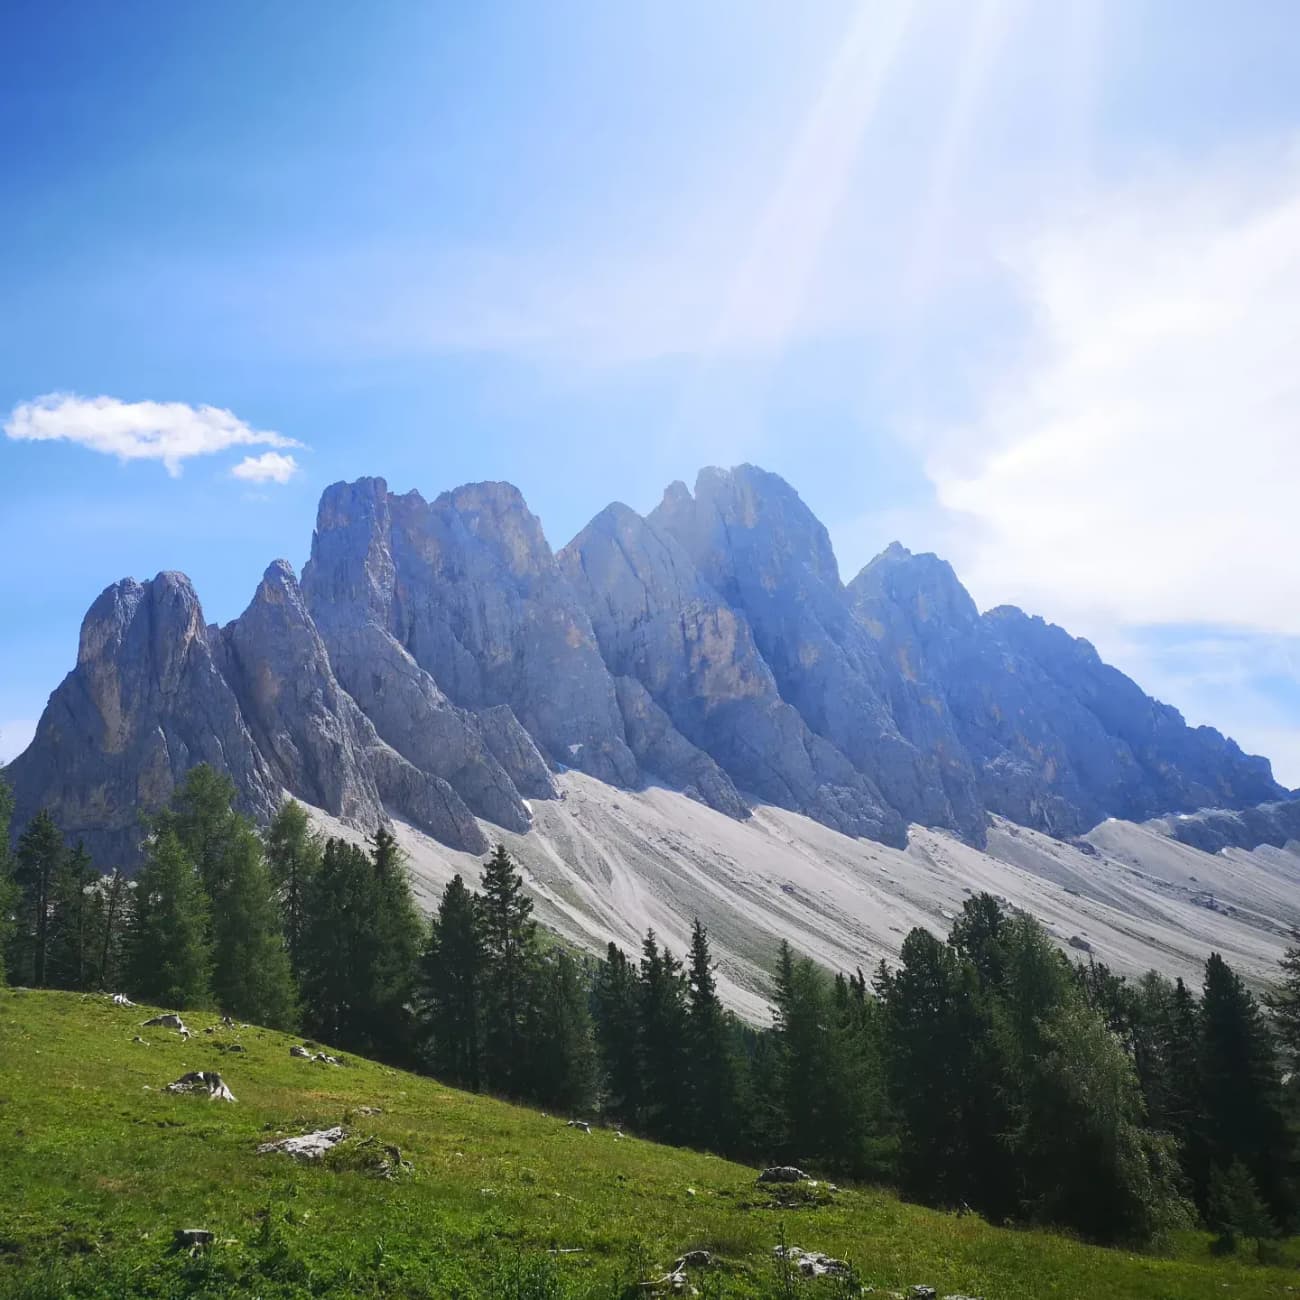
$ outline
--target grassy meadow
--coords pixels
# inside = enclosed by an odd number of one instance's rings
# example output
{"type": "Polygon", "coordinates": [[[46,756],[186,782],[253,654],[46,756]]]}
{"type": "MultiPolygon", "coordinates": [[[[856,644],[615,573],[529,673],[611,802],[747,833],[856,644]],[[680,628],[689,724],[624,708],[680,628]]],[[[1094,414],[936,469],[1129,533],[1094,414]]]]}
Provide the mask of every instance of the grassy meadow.
{"type": "Polygon", "coordinates": [[[1012,1300],[1136,1298],[1259,1300],[1300,1293],[1300,1269],[1289,1247],[1268,1267],[1248,1255],[1216,1259],[1203,1235],[1189,1235],[1150,1256],[1096,1248],[1041,1231],[1013,1230],[905,1204],[888,1192],[844,1187],[827,1202],[788,1205],[755,1183],[755,1171],[712,1156],[661,1146],[594,1128],[590,1136],[551,1117],[351,1057],[340,1067],[290,1057],[291,1036],[257,1028],[202,1030],[218,1024],[211,1012],[185,1016],[195,1036],[140,1025],[154,1009],[117,1006],[104,996],[0,989],[0,1297],[452,1297],[476,1300],[611,1300],[670,1293],[646,1286],[688,1249],[712,1251],[714,1265],[689,1276],[702,1298],[833,1297],[928,1284],[945,1294],[1012,1300]],[[413,1169],[389,1182],[339,1159],[311,1166],[254,1151],[261,1141],[336,1124],[399,1148],[413,1169]],[[848,1260],[857,1272],[854,1284],[781,1275],[772,1250],[781,1241],[848,1260]],[[188,1070],[219,1070],[237,1099],[235,1105],[167,1093],[164,1086],[188,1070]],[[216,1242],[199,1252],[172,1249],[177,1228],[208,1228],[216,1242]]]}

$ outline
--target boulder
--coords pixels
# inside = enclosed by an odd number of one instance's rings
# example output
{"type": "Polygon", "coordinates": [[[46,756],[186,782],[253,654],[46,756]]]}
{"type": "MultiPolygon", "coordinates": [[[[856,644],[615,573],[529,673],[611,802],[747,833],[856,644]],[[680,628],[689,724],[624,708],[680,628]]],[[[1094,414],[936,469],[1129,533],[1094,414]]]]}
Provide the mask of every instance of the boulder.
{"type": "Polygon", "coordinates": [[[348,1131],[339,1125],[330,1128],[260,1144],[257,1148],[257,1154],[283,1153],[301,1161],[308,1162],[320,1160],[326,1153],[348,1137],[348,1131]]]}
{"type": "Polygon", "coordinates": [[[809,1175],[797,1167],[789,1166],[766,1167],[758,1176],[757,1183],[792,1183],[804,1181],[809,1181],[809,1175]]]}
{"type": "Polygon", "coordinates": [[[232,1102],[236,1100],[219,1073],[207,1071],[188,1072],[165,1088],[168,1093],[178,1093],[205,1094],[209,1100],[219,1100],[232,1102]]]}

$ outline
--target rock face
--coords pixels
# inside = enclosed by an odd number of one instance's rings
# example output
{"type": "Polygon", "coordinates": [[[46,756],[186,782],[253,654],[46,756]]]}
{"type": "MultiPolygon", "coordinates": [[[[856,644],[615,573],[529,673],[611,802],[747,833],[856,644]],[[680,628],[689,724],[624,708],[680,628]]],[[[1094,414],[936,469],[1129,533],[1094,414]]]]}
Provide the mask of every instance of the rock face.
{"type": "Polygon", "coordinates": [[[270,566],[245,613],[224,628],[207,626],[189,581],[176,573],[110,586],[85,616],[77,665],[53,694],[30,748],[9,767],[20,827],[42,804],[105,865],[134,860],[140,839],[139,813],[163,805],[190,766],[205,761],[230,772],[247,812],[265,820],[287,792],[362,828],[399,816],[452,847],[481,852],[488,842],[481,821],[521,834],[533,821],[526,800],[555,798],[554,772],[567,766],[624,788],[660,781],[740,820],[760,801],[802,813],[843,832],[902,845],[909,822],[950,829],[979,846],[991,812],[1060,836],[1075,836],[1108,816],[1139,820],[1211,806],[1227,811],[1169,821],[1170,833],[1198,844],[1280,843],[1300,832],[1292,805],[1242,812],[1285,796],[1268,767],[1210,728],[1191,728],[1066,632],[1008,607],[980,614],[946,562],[893,545],[844,586],[826,530],[786,482],[752,466],[702,471],[693,492],[676,482],[648,518],[612,504],[556,555],[516,488],[499,482],[468,485],[433,499],[391,493],[381,478],[336,484],[324,492],[301,587],[284,561],[270,566]]]}

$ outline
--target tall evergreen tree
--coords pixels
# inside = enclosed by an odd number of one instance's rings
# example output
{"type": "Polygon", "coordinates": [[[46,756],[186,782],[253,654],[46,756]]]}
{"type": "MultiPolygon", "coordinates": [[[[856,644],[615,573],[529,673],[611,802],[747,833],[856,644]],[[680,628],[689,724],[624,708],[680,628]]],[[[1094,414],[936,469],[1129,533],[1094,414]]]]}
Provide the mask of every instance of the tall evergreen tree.
{"type": "Polygon", "coordinates": [[[718,1151],[732,1149],[737,1138],[737,1069],[727,1019],[716,989],[707,932],[697,917],[693,924],[689,962],[686,1024],[688,1105],[687,1136],[694,1145],[718,1151]]]}
{"type": "Polygon", "coordinates": [[[624,952],[611,941],[604,961],[597,968],[592,997],[595,1019],[595,1030],[605,1089],[604,1107],[607,1113],[629,1126],[638,1123],[643,1104],[639,1040],[639,1002],[637,973],[624,952]]]}
{"type": "Polygon", "coordinates": [[[195,865],[210,901],[210,932],[213,960],[212,989],[221,1008],[229,1013],[275,1028],[290,1028],[296,1021],[296,993],[273,887],[260,841],[250,821],[234,809],[235,787],[227,777],[202,764],[190,770],[168,809],[157,817],[158,829],[171,829],[195,865]]]}
{"type": "Polygon", "coordinates": [[[12,951],[19,894],[19,889],[14,877],[14,864],[10,850],[10,826],[13,810],[13,796],[5,776],[4,767],[0,764],[0,987],[4,987],[8,967],[14,955],[12,951]]]}
{"type": "MultiPolygon", "coordinates": [[[[1295,1190],[1291,1182],[1294,1148],[1284,1109],[1281,1075],[1269,1031],[1257,1002],[1239,977],[1216,952],[1207,960],[1201,1011],[1201,1062],[1202,1105],[1208,1154],[1212,1166],[1226,1172],[1235,1160],[1242,1162],[1274,1220],[1288,1228],[1295,1215],[1295,1190]]],[[[1209,1207],[1209,1186],[1203,1190],[1203,1207],[1209,1207]]]]}
{"type": "Polygon", "coordinates": [[[532,902],[524,892],[523,883],[506,848],[499,844],[485,865],[482,880],[482,921],[486,958],[484,988],[485,1070],[489,1087],[516,1096],[526,1087],[529,1066],[526,1057],[529,985],[537,962],[536,922],[532,919],[532,902]]]}
{"type": "Polygon", "coordinates": [[[181,1010],[210,1004],[211,947],[208,935],[208,901],[195,868],[173,830],[165,828],[152,836],[147,846],[145,862],[137,876],[128,946],[128,968],[132,990],[139,998],[181,1010]]]}
{"type": "Polygon", "coordinates": [[[393,1060],[413,1060],[417,1050],[414,1008],[424,925],[412,897],[404,856],[391,832],[381,826],[369,840],[374,881],[373,954],[369,971],[370,995],[374,1020],[373,1034],[382,1053],[393,1060]]]}
{"type": "Polygon", "coordinates": [[[119,868],[101,880],[97,892],[97,905],[94,915],[96,924],[95,965],[94,987],[105,989],[115,987],[123,971],[125,946],[130,917],[130,887],[125,873],[119,868]]]}
{"type": "Polygon", "coordinates": [[[363,1053],[372,1046],[369,973],[373,951],[372,915],[375,902],[373,865],[362,849],[341,839],[332,839],[325,845],[319,870],[314,875],[305,893],[302,993],[304,1020],[311,1031],[332,1044],[363,1053]]]}
{"type": "Polygon", "coordinates": [[[667,948],[660,949],[652,929],[643,940],[638,986],[639,1020],[639,1051],[643,1084],[642,1124],[651,1135],[670,1141],[682,1140],[686,1126],[686,1062],[687,1056],[685,983],[681,966],[667,948]]]}
{"type": "Polygon", "coordinates": [[[271,823],[266,836],[266,854],[272,881],[279,897],[285,937],[295,977],[301,976],[306,918],[306,901],[311,882],[319,868],[323,847],[320,837],[312,833],[308,816],[302,805],[289,798],[281,805],[271,823]]]}
{"type": "Polygon", "coordinates": [[[590,1012],[578,962],[561,948],[556,948],[541,957],[532,975],[529,1020],[529,1074],[525,1085],[529,1100],[572,1114],[588,1112],[596,1097],[596,1058],[590,1012]]]}
{"type": "Polygon", "coordinates": [[[15,880],[19,888],[17,951],[19,981],[43,988],[50,982],[48,964],[56,887],[66,856],[66,847],[61,833],[47,810],[42,809],[36,815],[17,841],[15,880]]]}
{"type": "Polygon", "coordinates": [[[485,958],[479,902],[458,873],[444,890],[437,910],[431,922],[429,939],[422,960],[422,979],[426,1022],[429,1030],[429,1060],[435,1072],[452,1083],[478,1091],[482,1084],[483,1010],[483,981],[485,958]]]}
{"type": "Polygon", "coordinates": [[[99,897],[96,888],[99,877],[83,844],[79,842],[71,853],[64,855],[54,886],[49,959],[50,982],[58,987],[87,990],[96,984],[97,945],[100,917],[99,897]]]}

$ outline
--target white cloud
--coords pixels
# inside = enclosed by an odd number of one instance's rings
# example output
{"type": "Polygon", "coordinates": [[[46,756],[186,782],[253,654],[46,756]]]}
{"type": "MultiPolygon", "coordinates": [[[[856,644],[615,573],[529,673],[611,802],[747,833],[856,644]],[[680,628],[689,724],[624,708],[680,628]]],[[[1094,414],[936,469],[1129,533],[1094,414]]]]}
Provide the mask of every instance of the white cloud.
{"type": "Polygon", "coordinates": [[[257,457],[246,457],[231,469],[231,473],[233,477],[249,482],[260,483],[272,482],[284,484],[300,469],[294,455],[275,452],[267,452],[257,457]]]}
{"type": "Polygon", "coordinates": [[[0,722],[0,763],[7,763],[25,750],[34,736],[37,724],[36,720],[20,719],[0,722]]]}
{"type": "Polygon", "coordinates": [[[930,448],[927,469],[958,547],[952,558],[981,603],[1015,601],[1085,631],[1126,625],[1188,623],[1228,625],[1279,634],[1300,635],[1300,518],[1295,495],[1300,476],[1300,372],[1294,349],[1300,334],[1300,168],[1292,154],[1224,166],[1209,174],[1156,181],[1096,203],[1018,247],[1007,260],[1031,307],[1032,327],[1024,353],[987,382],[977,419],[930,448]]]}
{"type": "Polygon", "coordinates": [[[254,429],[229,411],[211,406],[193,406],[179,402],[127,402],[111,397],[84,398],[74,394],[52,393],[17,405],[3,427],[8,438],[21,441],[68,441],[123,460],[161,460],[169,475],[177,477],[187,459],[219,453],[238,446],[296,447],[302,444],[274,432],[254,429]]]}

